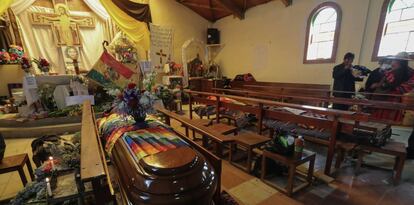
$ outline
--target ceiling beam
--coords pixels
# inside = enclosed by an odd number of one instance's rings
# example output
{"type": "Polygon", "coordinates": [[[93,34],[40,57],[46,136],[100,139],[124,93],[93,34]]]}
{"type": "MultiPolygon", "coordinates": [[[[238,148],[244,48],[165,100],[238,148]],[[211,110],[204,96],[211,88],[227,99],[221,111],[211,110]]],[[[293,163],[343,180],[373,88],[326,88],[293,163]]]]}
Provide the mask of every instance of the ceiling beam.
{"type": "Polygon", "coordinates": [[[291,5],[292,5],[292,0],[281,0],[283,4],[287,7],[291,5]]]}
{"type": "Polygon", "coordinates": [[[232,13],[232,14],[240,19],[244,19],[244,11],[240,8],[231,0],[215,0],[218,4],[225,8],[232,13]]]}
{"type": "Polygon", "coordinates": [[[216,7],[211,7],[208,5],[198,4],[184,1],[180,1],[178,2],[187,6],[199,8],[212,10],[223,11],[227,11],[227,10],[222,8],[216,7]]]}

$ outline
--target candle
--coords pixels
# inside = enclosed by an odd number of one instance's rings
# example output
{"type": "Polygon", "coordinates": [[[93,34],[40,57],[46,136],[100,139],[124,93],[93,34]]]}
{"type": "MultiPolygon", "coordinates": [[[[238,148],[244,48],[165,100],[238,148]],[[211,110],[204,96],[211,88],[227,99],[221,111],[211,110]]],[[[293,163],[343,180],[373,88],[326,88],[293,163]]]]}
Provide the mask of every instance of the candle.
{"type": "Polygon", "coordinates": [[[49,178],[46,178],[46,183],[48,196],[52,196],[52,192],[50,183],[49,180],[50,182],[49,178]]]}
{"type": "Polygon", "coordinates": [[[52,171],[55,170],[55,166],[54,161],[52,155],[51,157],[50,155],[49,160],[51,164],[51,169],[52,171]]]}

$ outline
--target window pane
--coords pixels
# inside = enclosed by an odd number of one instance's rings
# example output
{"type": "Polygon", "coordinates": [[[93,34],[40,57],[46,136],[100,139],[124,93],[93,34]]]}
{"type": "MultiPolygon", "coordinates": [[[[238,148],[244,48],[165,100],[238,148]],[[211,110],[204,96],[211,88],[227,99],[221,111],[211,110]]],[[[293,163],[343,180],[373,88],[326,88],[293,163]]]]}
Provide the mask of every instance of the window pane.
{"type": "Polygon", "coordinates": [[[336,22],[331,22],[333,23],[329,23],[321,24],[320,28],[320,32],[330,32],[335,31],[336,27],[336,22]]]}
{"type": "Polygon", "coordinates": [[[380,48],[379,56],[394,55],[402,51],[405,51],[406,46],[408,42],[408,33],[400,33],[396,34],[393,34],[384,36],[381,43],[380,48]]]}
{"type": "Polygon", "coordinates": [[[315,60],[317,57],[317,44],[313,44],[308,47],[307,59],[310,60],[315,60]]]}
{"type": "Polygon", "coordinates": [[[378,56],[394,55],[400,52],[404,51],[409,52],[413,52],[414,50],[414,0],[395,0],[390,9],[388,10],[384,25],[383,35],[381,39],[378,54],[378,56]]]}
{"type": "Polygon", "coordinates": [[[311,24],[308,48],[307,53],[307,60],[325,59],[329,59],[332,57],[332,53],[336,28],[337,18],[337,14],[335,9],[331,7],[326,7],[320,11],[312,18],[313,20],[312,24],[311,24]]]}
{"type": "Polygon", "coordinates": [[[402,10],[402,13],[401,20],[405,20],[414,19],[414,8],[412,7],[413,8],[409,8],[402,10]]]}
{"type": "Polygon", "coordinates": [[[336,33],[332,32],[328,32],[330,33],[320,33],[313,36],[313,43],[316,42],[314,43],[320,42],[333,41],[334,39],[334,34],[336,33]]]}
{"type": "Polygon", "coordinates": [[[389,23],[387,27],[386,34],[384,35],[387,35],[397,33],[407,32],[414,31],[414,19],[412,20],[401,21],[397,22],[389,23]]]}
{"type": "Polygon", "coordinates": [[[327,42],[319,43],[318,52],[318,58],[321,59],[327,59],[331,58],[333,47],[333,41],[329,41],[331,42],[327,42]]]}
{"type": "Polygon", "coordinates": [[[411,32],[409,38],[406,50],[406,52],[414,52],[414,32],[411,32]]]}
{"type": "Polygon", "coordinates": [[[400,21],[401,17],[401,14],[402,10],[395,10],[397,11],[393,11],[387,14],[386,21],[387,22],[395,22],[400,21]]]}

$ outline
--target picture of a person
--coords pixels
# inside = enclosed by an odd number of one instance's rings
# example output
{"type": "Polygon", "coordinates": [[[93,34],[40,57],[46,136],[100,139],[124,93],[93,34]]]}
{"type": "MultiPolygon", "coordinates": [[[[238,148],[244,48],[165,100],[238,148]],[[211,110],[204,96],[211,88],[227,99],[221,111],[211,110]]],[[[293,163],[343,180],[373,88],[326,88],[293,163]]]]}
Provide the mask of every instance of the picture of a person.
{"type": "Polygon", "coordinates": [[[73,60],[77,60],[79,56],[79,54],[77,48],[76,48],[72,46],[68,46],[65,51],[66,58],[72,59],[73,60]]]}

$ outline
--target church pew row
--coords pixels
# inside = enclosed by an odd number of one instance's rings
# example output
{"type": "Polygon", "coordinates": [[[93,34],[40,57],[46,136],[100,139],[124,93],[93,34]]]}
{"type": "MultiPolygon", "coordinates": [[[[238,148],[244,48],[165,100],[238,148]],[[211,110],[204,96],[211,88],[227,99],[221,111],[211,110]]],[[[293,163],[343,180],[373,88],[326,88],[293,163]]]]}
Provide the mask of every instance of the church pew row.
{"type": "Polygon", "coordinates": [[[262,132],[264,119],[270,119],[283,122],[298,123],[324,130],[327,133],[328,139],[322,139],[315,137],[311,137],[305,136],[305,139],[328,146],[328,152],[325,169],[325,174],[329,175],[331,172],[331,166],[335,152],[336,140],[336,136],[338,132],[340,122],[338,117],[344,117],[348,119],[353,119],[355,120],[362,116],[354,116],[355,113],[343,111],[333,112],[332,110],[324,108],[322,109],[310,106],[301,106],[299,105],[275,102],[235,96],[221,95],[222,94],[199,92],[187,90],[185,91],[190,94],[190,117],[192,120],[192,103],[195,102],[203,104],[216,106],[217,114],[216,120],[220,121],[220,113],[218,107],[232,110],[236,110],[251,114],[255,114],[258,120],[257,129],[260,135],[262,132]],[[297,109],[302,108],[324,114],[329,115],[328,119],[305,117],[286,112],[275,110],[265,108],[265,105],[292,107],[297,109]],[[242,105],[224,102],[220,101],[220,97],[225,97],[237,100],[255,102],[257,105],[242,105]],[[206,98],[208,96],[215,96],[217,100],[210,100],[206,98]]]}
{"type": "MultiPolygon", "coordinates": [[[[217,88],[212,89],[218,93],[234,95],[253,98],[270,100],[274,100],[282,102],[294,103],[298,104],[326,106],[331,103],[343,104],[353,106],[357,106],[357,111],[361,113],[362,108],[375,109],[386,109],[390,110],[413,111],[414,109],[414,105],[411,98],[407,96],[399,95],[398,96],[406,99],[405,102],[395,102],[375,100],[357,99],[352,99],[333,97],[302,96],[297,94],[293,95],[289,95],[274,93],[270,91],[266,92],[262,92],[245,90],[223,89],[217,88]]],[[[371,118],[370,120],[384,123],[389,124],[394,124],[397,122],[386,120],[382,120],[375,118],[371,118]]]]}

